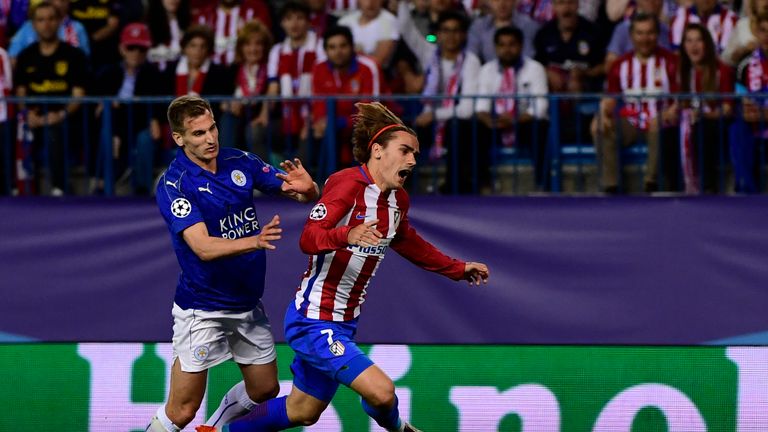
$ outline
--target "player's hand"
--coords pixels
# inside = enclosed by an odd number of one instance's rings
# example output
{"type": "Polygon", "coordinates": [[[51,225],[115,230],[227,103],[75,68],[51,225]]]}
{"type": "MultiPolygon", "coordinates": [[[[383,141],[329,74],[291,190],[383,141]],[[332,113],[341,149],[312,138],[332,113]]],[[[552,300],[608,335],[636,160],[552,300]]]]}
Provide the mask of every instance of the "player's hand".
{"type": "Polygon", "coordinates": [[[487,284],[489,276],[489,272],[488,268],[485,264],[476,262],[465,262],[464,279],[468,280],[470,285],[475,285],[479,286],[481,282],[487,284]]]}
{"type": "Polygon", "coordinates": [[[380,239],[383,235],[377,230],[375,226],[379,221],[378,219],[373,219],[357,226],[351,229],[348,234],[348,244],[351,245],[368,247],[378,245],[380,239]]]}
{"type": "Polygon", "coordinates": [[[316,186],[308,172],[307,172],[298,158],[296,158],[292,161],[286,160],[280,163],[280,167],[286,172],[285,174],[279,173],[275,175],[284,182],[282,189],[283,192],[293,192],[307,196],[309,200],[316,198],[318,192],[316,186]]]}
{"type": "Polygon", "coordinates": [[[273,245],[270,242],[281,239],[282,229],[279,227],[280,221],[279,215],[275,215],[269,223],[262,227],[261,233],[254,237],[256,240],[258,249],[264,249],[273,250],[277,247],[273,245]]]}

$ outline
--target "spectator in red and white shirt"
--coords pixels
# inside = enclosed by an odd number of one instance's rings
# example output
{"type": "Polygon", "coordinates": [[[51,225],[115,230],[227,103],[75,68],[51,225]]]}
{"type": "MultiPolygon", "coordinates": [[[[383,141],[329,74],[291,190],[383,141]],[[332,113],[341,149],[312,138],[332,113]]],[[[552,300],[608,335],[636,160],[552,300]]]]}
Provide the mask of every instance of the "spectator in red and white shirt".
{"type": "Polygon", "coordinates": [[[679,48],[682,43],[684,29],[688,23],[702,23],[709,30],[717,48],[718,54],[722,52],[726,47],[731,34],[735,27],[738,17],[735,13],[719,4],[717,0],[694,0],[693,6],[687,8],[679,7],[671,23],[670,29],[671,43],[674,48],[679,48]]]}
{"type": "MultiPolygon", "coordinates": [[[[354,50],[354,38],[350,28],[339,26],[328,30],[323,37],[325,51],[328,59],[321,63],[316,64],[313,70],[312,92],[314,96],[325,95],[344,95],[377,96],[381,93],[381,69],[374,60],[364,55],[356,54],[354,50]]],[[[354,103],[370,99],[362,97],[358,100],[344,99],[336,101],[334,125],[338,143],[348,143],[351,138],[351,117],[355,110],[354,103]]],[[[328,127],[327,106],[326,101],[314,99],[312,107],[313,134],[316,139],[323,139],[328,127]]],[[[338,163],[343,166],[348,166],[353,162],[351,146],[344,146],[338,153],[338,163]]]]}
{"type": "Polygon", "coordinates": [[[197,23],[207,25],[214,31],[214,50],[212,59],[215,63],[229,65],[235,61],[235,49],[239,30],[248,22],[254,20],[260,21],[268,28],[272,27],[270,8],[264,0],[220,0],[218,7],[212,10],[206,10],[195,18],[197,23]]]}
{"type": "MultiPolygon", "coordinates": [[[[657,16],[639,12],[631,18],[630,34],[635,50],[617,58],[608,74],[608,93],[613,95],[624,94],[624,98],[617,112],[617,98],[607,96],[601,100],[599,112],[592,121],[591,130],[601,168],[602,185],[606,193],[617,193],[619,189],[618,137],[622,138],[624,146],[632,145],[644,134],[648,147],[646,168],[644,177],[646,193],[658,190],[658,182],[660,142],[660,130],[670,136],[663,140],[664,152],[676,150],[674,129],[666,128],[676,121],[676,106],[661,96],[678,91],[677,56],[658,45],[659,24],[657,16]]],[[[675,172],[666,172],[669,185],[676,186],[674,179],[675,172]]],[[[678,156],[663,157],[664,163],[677,162],[678,156]]]]}
{"type": "MultiPolygon", "coordinates": [[[[281,26],[287,37],[270,50],[267,72],[269,81],[267,94],[273,96],[290,97],[311,95],[312,71],[316,63],[326,60],[321,39],[309,29],[309,9],[304,3],[289,1],[283,7],[281,14],[281,26]]],[[[301,160],[308,161],[307,146],[305,141],[308,136],[309,125],[308,120],[310,109],[309,103],[296,101],[282,101],[281,130],[286,148],[282,150],[286,153],[295,153],[301,160]]]]}
{"type": "MultiPolygon", "coordinates": [[[[718,177],[717,172],[721,151],[721,137],[728,136],[725,132],[733,111],[733,101],[729,99],[712,99],[686,98],[681,101],[681,120],[680,124],[681,158],[686,192],[692,194],[701,193],[701,185],[706,193],[718,193],[718,177]]],[[[685,94],[708,94],[719,93],[728,94],[734,92],[734,72],[731,67],[718,60],[713,40],[708,30],[701,23],[691,23],[686,26],[680,51],[680,74],[681,92],[685,94]]]]}

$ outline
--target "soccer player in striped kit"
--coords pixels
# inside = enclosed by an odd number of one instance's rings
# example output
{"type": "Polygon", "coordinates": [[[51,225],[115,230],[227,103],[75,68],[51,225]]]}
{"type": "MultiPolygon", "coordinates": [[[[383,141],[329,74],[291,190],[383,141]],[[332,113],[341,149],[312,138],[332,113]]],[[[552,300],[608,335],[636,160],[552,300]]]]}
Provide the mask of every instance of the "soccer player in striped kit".
{"type": "Polygon", "coordinates": [[[329,178],[319,201],[311,211],[300,240],[301,249],[311,257],[295,298],[288,308],[285,321],[285,336],[296,356],[291,368],[294,375],[293,388],[288,396],[272,399],[256,407],[250,414],[224,427],[223,431],[271,431],[315,423],[332,399],[340,383],[346,385],[362,396],[362,409],[387,431],[417,431],[400,418],[392,380],[359,349],[354,341],[358,319],[369,282],[390,247],[416,265],[456,280],[467,280],[472,284],[488,283],[489,271],[484,263],[460,261],[445,255],[421,237],[408,222],[409,198],[402,185],[415,166],[419,143],[414,132],[380,103],[358,103],[352,138],[355,159],[363,165],[338,171],[329,178]]]}

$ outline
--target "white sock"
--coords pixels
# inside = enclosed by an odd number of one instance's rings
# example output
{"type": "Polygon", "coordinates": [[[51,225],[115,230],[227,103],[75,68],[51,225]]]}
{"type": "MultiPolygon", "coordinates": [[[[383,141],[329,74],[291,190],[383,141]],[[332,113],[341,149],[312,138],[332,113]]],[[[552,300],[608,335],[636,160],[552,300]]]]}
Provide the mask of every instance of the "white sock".
{"type": "Polygon", "coordinates": [[[145,432],[180,432],[182,429],[175,425],[167,416],[165,412],[165,403],[157,410],[156,414],[152,419],[145,432]]]}
{"type": "Polygon", "coordinates": [[[217,409],[211,416],[206,423],[206,425],[219,427],[230,423],[240,417],[250,412],[257,404],[250,399],[245,389],[244,381],[240,381],[226,393],[217,409]]]}

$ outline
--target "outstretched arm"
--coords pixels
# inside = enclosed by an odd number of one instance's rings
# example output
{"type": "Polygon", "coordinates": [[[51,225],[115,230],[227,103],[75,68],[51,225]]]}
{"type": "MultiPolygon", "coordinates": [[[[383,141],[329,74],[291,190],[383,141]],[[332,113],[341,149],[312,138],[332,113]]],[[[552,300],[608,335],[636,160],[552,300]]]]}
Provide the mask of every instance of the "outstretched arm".
{"type": "Polygon", "coordinates": [[[422,238],[409,224],[407,216],[401,221],[396,238],[392,241],[391,246],[396,252],[414,264],[426,270],[438,273],[457,281],[465,279],[466,269],[466,263],[460,260],[449,257],[443,253],[433,245],[422,238]]]}
{"type": "Polygon", "coordinates": [[[199,222],[186,228],[182,233],[183,239],[190,247],[195,254],[203,261],[208,261],[220,258],[237,255],[254,251],[260,249],[267,249],[272,250],[277,247],[269,243],[280,239],[282,230],[279,226],[280,220],[278,215],[275,215],[270,222],[263,227],[261,233],[255,236],[241,238],[233,240],[210,236],[206,226],[204,222],[199,222]]]}
{"type": "Polygon", "coordinates": [[[308,172],[304,168],[299,159],[295,158],[293,162],[289,160],[280,163],[280,167],[287,173],[284,174],[280,173],[276,176],[284,182],[281,187],[281,191],[282,195],[300,202],[305,202],[314,201],[319,195],[319,187],[312,179],[308,172]]]}

